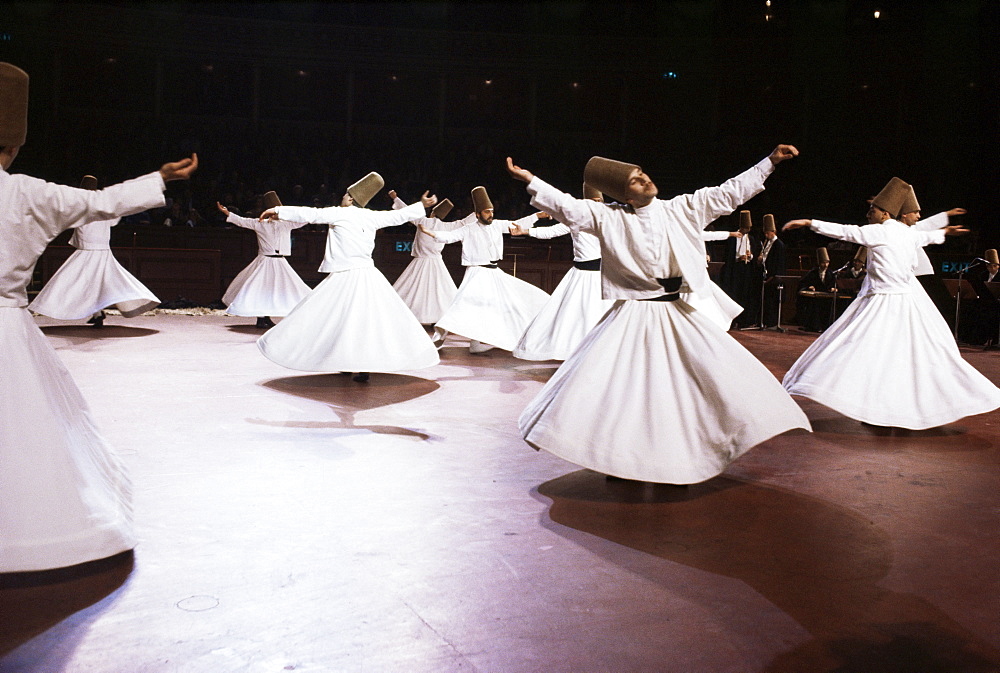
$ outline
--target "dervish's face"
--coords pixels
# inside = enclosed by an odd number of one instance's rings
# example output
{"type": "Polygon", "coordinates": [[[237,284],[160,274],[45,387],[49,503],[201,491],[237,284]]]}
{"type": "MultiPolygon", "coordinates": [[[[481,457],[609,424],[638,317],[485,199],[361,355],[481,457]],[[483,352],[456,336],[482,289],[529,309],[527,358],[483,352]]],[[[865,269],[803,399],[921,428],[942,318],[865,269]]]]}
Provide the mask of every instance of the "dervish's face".
{"type": "Polygon", "coordinates": [[[772,239],[776,238],[776,231],[770,230],[769,230],[765,232],[765,237],[768,239],[772,239]]]}
{"type": "Polygon", "coordinates": [[[478,219],[481,224],[488,225],[492,223],[494,218],[494,209],[487,209],[478,212],[477,215],[478,219]]]}
{"type": "Polygon", "coordinates": [[[890,218],[890,216],[888,212],[872,204],[867,213],[867,219],[869,224],[879,224],[890,218]]]}
{"type": "Polygon", "coordinates": [[[824,271],[828,268],[830,263],[827,261],[823,261],[818,264],[819,268],[824,271]]]}
{"type": "Polygon", "coordinates": [[[340,205],[343,207],[352,206],[354,203],[354,199],[349,193],[345,193],[341,201],[340,205]]]}
{"type": "Polygon", "coordinates": [[[635,168],[630,175],[627,187],[628,197],[625,201],[634,206],[644,206],[649,205],[658,194],[658,189],[651,179],[639,168],[635,168]]]}
{"type": "Polygon", "coordinates": [[[996,274],[999,270],[1000,272],[1000,265],[996,264],[989,264],[988,266],[989,272],[992,274],[996,274]]]}
{"type": "Polygon", "coordinates": [[[860,271],[863,267],[863,263],[859,260],[853,260],[852,262],[852,266],[855,271],[860,271]]]}
{"type": "Polygon", "coordinates": [[[899,218],[900,221],[908,226],[913,226],[921,219],[920,210],[907,213],[901,214],[899,218]]]}

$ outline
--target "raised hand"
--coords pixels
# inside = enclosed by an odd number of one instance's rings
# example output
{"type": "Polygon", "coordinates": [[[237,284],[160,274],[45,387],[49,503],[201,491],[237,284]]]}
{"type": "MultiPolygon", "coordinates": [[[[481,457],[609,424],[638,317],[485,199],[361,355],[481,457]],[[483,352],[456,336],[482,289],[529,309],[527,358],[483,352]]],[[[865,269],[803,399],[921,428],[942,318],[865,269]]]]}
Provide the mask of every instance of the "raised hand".
{"type": "Polygon", "coordinates": [[[217,207],[221,213],[222,212],[227,218],[230,214],[230,211],[224,206],[219,202],[216,203],[217,207]]]}
{"type": "Polygon", "coordinates": [[[164,182],[187,179],[197,169],[198,165],[197,153],[193,153],[191,157],[175,162],[164,164],[159,171],[164,182]]]}
{"type": "Polygon", "coordinates": [[[514,164],[511,157],[506,158],[508,173],[515,179],[528,183],[533,179],[534,175],[529,171],[514,164]]]}
{"type": "Polygon", "coordinates": [[[430,208],[437,204],[437,199],[436,195],[430,195],[428,189],[421,197],[421,202],[425,208],[430,208]]]}
{"type": "Polygon", "coordinates": [[[785,160],[793,158],[799,155],[799,150],[792,145],[786,144],[779,144],[768,157],[774,166],[785,160]]]}

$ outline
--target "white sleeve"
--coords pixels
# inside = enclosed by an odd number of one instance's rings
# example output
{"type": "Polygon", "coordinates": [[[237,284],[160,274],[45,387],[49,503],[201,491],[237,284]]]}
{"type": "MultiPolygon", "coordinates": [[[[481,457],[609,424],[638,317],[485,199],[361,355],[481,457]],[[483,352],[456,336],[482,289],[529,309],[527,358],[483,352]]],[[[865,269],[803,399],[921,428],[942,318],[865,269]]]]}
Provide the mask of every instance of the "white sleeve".
{"type": "Polygon", "coordinates": [[[949,225],[949,217],[947,212],[941,212],[925,219],[920,220],[915,224],[913,228],[918,231],[932,231],[943,228],[949,225]]]}
{"type": "Polygon", "coordinates": [[[713,241],[724,240],[730,237],[731,232],[727,231],[702,231],[701,235],[702,241],[713,241]]]}
{"type": "Polygon", "coordinates": [[[532,237],[545,240],[568,234],[571,232],[570,228],[562,222],[551,226],[539,227],[534,227],[528,230],[528,234],[532,237]]]}
{"type": "Polygon", "coordinates": [[[531,204],[538,209],[548,213],[556,219],[566,224],[571,230],[584,231],[590,233],[596,233],[597,225],[597,208],[606,208],[605,205],[586,199],[577,199],[553,187],[535,175],[528,185],[527,190],[532,197],[531,204]]]}

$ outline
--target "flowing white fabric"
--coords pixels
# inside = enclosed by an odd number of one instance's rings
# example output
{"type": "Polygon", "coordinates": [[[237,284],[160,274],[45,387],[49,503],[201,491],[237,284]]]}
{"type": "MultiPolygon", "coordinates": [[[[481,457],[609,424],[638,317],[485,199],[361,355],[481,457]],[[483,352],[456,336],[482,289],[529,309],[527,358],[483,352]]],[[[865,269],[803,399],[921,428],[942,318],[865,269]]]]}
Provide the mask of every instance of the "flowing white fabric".
{"type": "Polygon", "coordinates": [[[440,255],[435,256],[413,257],[409,264],[393,285],[394,288],[421,324],[429,325],[437,322],[454,299],[458,289],[440,255]]]}
{"type": "Polygon", "coordinates": [[[766,367],[722,329],[684,303],[620,300],[567,359],[520,416],[519,427],[527,443],[582,466],[619,477],[662,483],[696,483],[718,475],[732,461],[760,442],[794,428],[811,429],[807,418],[766,367]]]}
{"type": "Polygon", "coordinates": [[[331,273],[281,321],[256,342],[262,353],[273,362],[292,369],[316,372],[391,372],[425,368],[439,364],[438,353],[428,335],[382,274],[371,265],[331,273]]]}
{"type": "Polygon", "coordinates": [[[259,255],[236,276],[221,299],[227,306],[227,313],[231,315],[252,317],[273,316],[285,316],[310,293],[311,289],[299,277],[284,257],[272,257],[259,255]]]}
{"type": "Polygon", "coordinates": [[[497,268],[468,266],[454,301],[435,325],[444,330],[509,351],[513,350],[530,322],[544,306],[550,296],[546,292],[497,268]]]}
{"type": "Polygon", "coordinates": [[[861,293],[838,320],[813,342],[787,373],[782,384],[789,393],[804,396],[829,407],[850,418],[875,425],[919,430],[938,426],[1000,407],[1000,389],[964,360],[944,320],[913,274],[922,246],[943,241],[942,230],[922,232],[895,221],[859,227],[812,220],[812,227],[821,234],[868,246],[868,272],[861,293]]]}
{"type": "Polygon", "coordinates": [[[0,168],[0,353],[4,353],[0,384],[0,572],[32,571],[73,565],[119,553],[134,547],[130,482],[118,458],[100,436],[80,392],[27,311],[26,286],[36,262],[50,240],[67,228],[98,220],[121,216],[163,205],[163,182],[158,172],[95,192],[51,184],[23,175],[11,175],[0,168]]]}
{"type": "Polygon", "coordinates": [[[27,308],[37,313],[61,320],[75,320],[87,318],[106,308],[114,306],[126,318],[137,316],[160,305],[160,299],[131,274],[115,259],[110,249],[101,250],[81,249],[73,252],[60,267],[27,308]]]}
{"type": "Polygon", "coordinates": [[[614,302],[602,299],[600,270],[583,270],[573,267],[567,272],[541,310],[527,327],[513,351],[515,357],[532,361],[564,360],[570,356],[587,334],[609,310],[614,302]]]}
{"type": "Polygon", "coordinates": [[[0,308],[0,352],[4,352],[4,371],[0,381],[0,492],[0,572],[28,571],[72,565],[126,551],[136,545],[132,529],[131,483],[121,462],[99,434],[84,398],[49,343],[24,309],[0,308]]]}
{"type": "Polygon", "coordinates": [[[840,318],[812,343],[786,374],[782,384],[789,393],[809,398],[853,419],[879,426],[907,428],[917,430],[941,426],[968,416],[987,412],[1000,407],[1000,389],[964,360],[947,325],[919,282],[914,279],[912,292],[908,294],[868,294],[855,299],[840,318]]]}

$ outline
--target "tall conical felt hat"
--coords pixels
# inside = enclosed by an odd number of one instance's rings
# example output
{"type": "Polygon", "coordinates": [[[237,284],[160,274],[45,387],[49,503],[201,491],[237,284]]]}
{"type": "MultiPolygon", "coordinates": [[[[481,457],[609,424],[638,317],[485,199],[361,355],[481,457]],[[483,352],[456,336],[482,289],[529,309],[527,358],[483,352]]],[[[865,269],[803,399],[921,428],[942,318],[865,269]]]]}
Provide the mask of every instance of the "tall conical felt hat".
{"type": "Polygon", "coordinates": [[[751,214],[749,210],[742,210],[739,214],[739,229],[742,231],[748,231],[752,229],[752,221],[751,214]]]}
{"type": "Polygon", "coordinates": [[[91,190],[98,190],[98,181],[96,177],[91,175],[85,175],[82,179],[79,187],[82,189],[91,190]]]}
{"type": "Polygon", "coordinates": [[[817,263],[829,263],[830,259],[828,251],[826,247],[821,247],[816,249],[816,257],[817,263]]]}
{"type": "Polygon", "coordinates": [[[902,204],[899,215],[920,211],[921,209],[911,184],[908,188],[908,192],[906,197],[902,204]]]}
{"type": "Polygon", "coordinates": [[[765,214],[763,220],[763,232],[776,232],[776,227],[773,214],[765,214]]]}
{"type": "Polygon", "coordinates": [[[281,206],[282,204],[278,196],[275,191],[269,191],[262,196],[262,203],[265,210],[273,209],[281,206]]]}
{"type": "Polygon", "coordinates": [[[887,212],[894,218],[899,216],[902,207],[909,194],[910,185],[897,177],[893,177],[887,184],[872,200],[872,204],[887,212]]]}
{"type": "Polygon", "coordinates": [[[29,77],[24,71],[8,63],[0,62],[0,147],[19,147],[24,145],[26,138],[28,103],[28,87],[29,77]]]}
{"type": "Polygon", "coordinates": [[[990,249],[985,251],[984,256],[987,261],[991,264],[1000,264],[1000,257],[998,257],[997,249],[990,249]]]}
{"type": "Polygon", "coordinates": [[[431,217],[443,220],[450,213],[453,208],[453,204],[449,199],[445,198],[434,207],[431,212],[431,217]]]}
{"type": "Polygon", "coordinates": [[[371,172],[355,183],[348,187],[347,192],[353,199],[356,206],[365,207],[370,200],[384,187],[384,179],[377,172],[371,172]]]}
{"type": "Polygon", "coordinates": [[[585,199],[603,201],[603,195],[600,190],[595,188],[584,182],[583,185],[583,198],[585,199]]]}
{"type": "Polygon", "coordinates": [[[856,251],[852,260],[859,261],[863,264],[867,261],[867,247],[861,245],[856,251]]]}
{"type": "Polygon", "coordinates": [[[584,175],[585,183],[605,194],[622,203],[626,203],[629,196],[628,187],[630,176],[640,166],[597,156],[593,156],[588,162],[585,168],[584,175]]]}
{"type": "Polygon", "coordinates": [[[494,208],[485,187],[481,186],[476,186],[471,192],[473,202],[474,210],[477,213],[494,208]]]}

